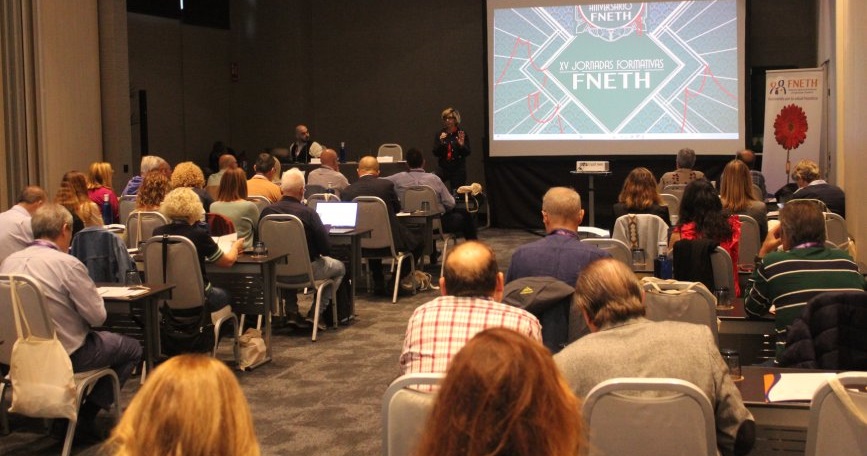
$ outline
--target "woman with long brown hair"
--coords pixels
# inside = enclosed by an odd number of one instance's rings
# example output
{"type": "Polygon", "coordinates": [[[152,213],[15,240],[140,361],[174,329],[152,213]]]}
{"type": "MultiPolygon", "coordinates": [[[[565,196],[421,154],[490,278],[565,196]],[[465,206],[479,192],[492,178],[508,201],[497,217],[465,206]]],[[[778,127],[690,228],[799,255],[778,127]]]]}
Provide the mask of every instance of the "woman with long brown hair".
{"type": "Polygon", "coordinates": [[[158,211],[162,202],[168,193],[173,189],[168,177],[163,171],[155,170],[145,174],[140,184],[136,200],[135,211],[158,211]]]}
{"type": "Polygon", "coordinates": [[[725,167],[721,179],[720,196],[722,200],[723,208],[733,214],[746,215],[756,220],[759,226],[760,235],[759,239],[764,240],[768,233],[767,218],[767,209],[764,202],[755,199],[753,192],[753,184],[749,169],[745,163],[739,160],[732,160],[725,167]]]}
{"type": "Polygon", "coordinates": [[[628,214],[651,214],[656,215],[663,219],[666,224],[670,224],[669,208],[664,205],[657,188],[657,182],[652,172],[643,166],[632,170],[625,180],[618,198],[618,203],[614,204],[613,211],[615,218],[628,214]]]}
{"type": "Polygon", "coordinates": [[[86,176],[81,172],[73,170],[65,173],[61,181],[61,185],[56,194],[54,202],[63,206],[73,215],[73,236],[87,226],[102,226],[103,224],[101,213],[97,205],[88,196],[86,176]]]}
{"type": "Polygon", "coordinates": [[[539,343],[512,330],[496,328],[483,331],[472,338],[454,358],[440,389],[437,399],[416,453],[417,456],[443,456],[447,455],[474,456],[576,456],[581,442],[582,424],[579,403],[557,368],[549,351],[539,343]]]}
{"type": "Polygon", "coordinates": [[[112,186],[113,170],[111,164],[107,162],[94,162],[89,166],[87,180],[87,187],[89,198],[101,209],[107,195],[112,212],[111,220],[107,223],[119,223],[119,204],[117,196],[113,190],[112,186]]]}
{"type": "Polygon", "coordinates": [[[244,172],[241,168],[226,169],[221,179],[216,201],[211,204],[211,212],[222,215],[230,219],[233,223],[240,239],[244,239],[244,249],[252,248],[253,238],[253,228],[258,224],[259,214],[258,209],[253,202],[246,200],[247,194],[247,180],[244,172]]]}

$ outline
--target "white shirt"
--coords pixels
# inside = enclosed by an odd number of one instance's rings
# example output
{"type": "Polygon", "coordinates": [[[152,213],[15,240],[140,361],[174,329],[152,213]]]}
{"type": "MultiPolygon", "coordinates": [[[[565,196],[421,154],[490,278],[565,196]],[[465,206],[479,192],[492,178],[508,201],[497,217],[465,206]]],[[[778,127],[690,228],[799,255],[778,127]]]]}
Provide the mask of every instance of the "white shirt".
{"type": "Polygon", "coordinates": [[[31,216],[29,212],[20,205],[16,205],[8,210],[0,214],[0,263],[12,253],[25,249],[33,240],[31,225],[31,216]]]}

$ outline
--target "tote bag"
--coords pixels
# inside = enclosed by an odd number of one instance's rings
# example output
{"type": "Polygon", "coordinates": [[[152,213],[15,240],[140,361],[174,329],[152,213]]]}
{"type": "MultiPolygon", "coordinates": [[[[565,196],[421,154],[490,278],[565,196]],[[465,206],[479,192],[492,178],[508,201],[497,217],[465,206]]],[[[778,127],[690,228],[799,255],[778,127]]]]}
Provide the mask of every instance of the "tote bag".
{"type": "Polygon", "coordinates": [[[10,291],[12,295],[13,311],[18,337],[13,347],[11,357],[10,375],[12,386],[12,403],[9,411],[31,417],[50,418],[67,418],[73,422],[77,419],[76,388],[71,360],[53,330],[51,339],[44,339],[33,335],[22,306],[13,277],[10,281],[10,291]]]}

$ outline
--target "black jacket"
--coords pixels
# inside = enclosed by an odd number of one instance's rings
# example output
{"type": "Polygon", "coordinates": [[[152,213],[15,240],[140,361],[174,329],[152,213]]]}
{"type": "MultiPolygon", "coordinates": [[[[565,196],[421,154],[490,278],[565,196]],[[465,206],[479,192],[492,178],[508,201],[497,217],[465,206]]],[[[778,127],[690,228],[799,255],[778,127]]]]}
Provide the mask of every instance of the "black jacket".
{"type": "Polygon", "coordinates": [[[392,235],[396,248],[403,251],[414,251],[419,245],[418,239],[402,224],[397,220],[396,213],[401,211],[401,204],[394,187],[394,183],[389,180],[376,177],[372,175],[359,177],[359,180],[345,188],[341,193],[341,199],[345,201],[350,201],[359,196],[373,196],[382,199],[385,203],[389,210],[389,219],[391,227],[392,235]]]}
{"type": "Polygon", "coordinates": [[[785,367],[791,367],[842,370],[867,370],[867,292],[828,292],[817,295],[808,302],[801,318],[795,320],[788,330],[786,349],[781,356],[780,364],[785,367]]]}

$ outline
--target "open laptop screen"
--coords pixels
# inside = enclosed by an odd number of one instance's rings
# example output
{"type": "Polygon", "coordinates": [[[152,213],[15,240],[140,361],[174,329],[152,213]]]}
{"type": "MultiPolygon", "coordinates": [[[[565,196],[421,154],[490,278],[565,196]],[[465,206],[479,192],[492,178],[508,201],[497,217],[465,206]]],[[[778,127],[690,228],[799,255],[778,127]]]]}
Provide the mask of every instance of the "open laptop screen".
{"type": "Polygon", "coordinates": [[[357,219],[358,203],[354,202],[321,202],[316,205],[316,211],[320,217],[324,225],[329,225],[334,229],[353,229],[356,227],[357,219]]]}

